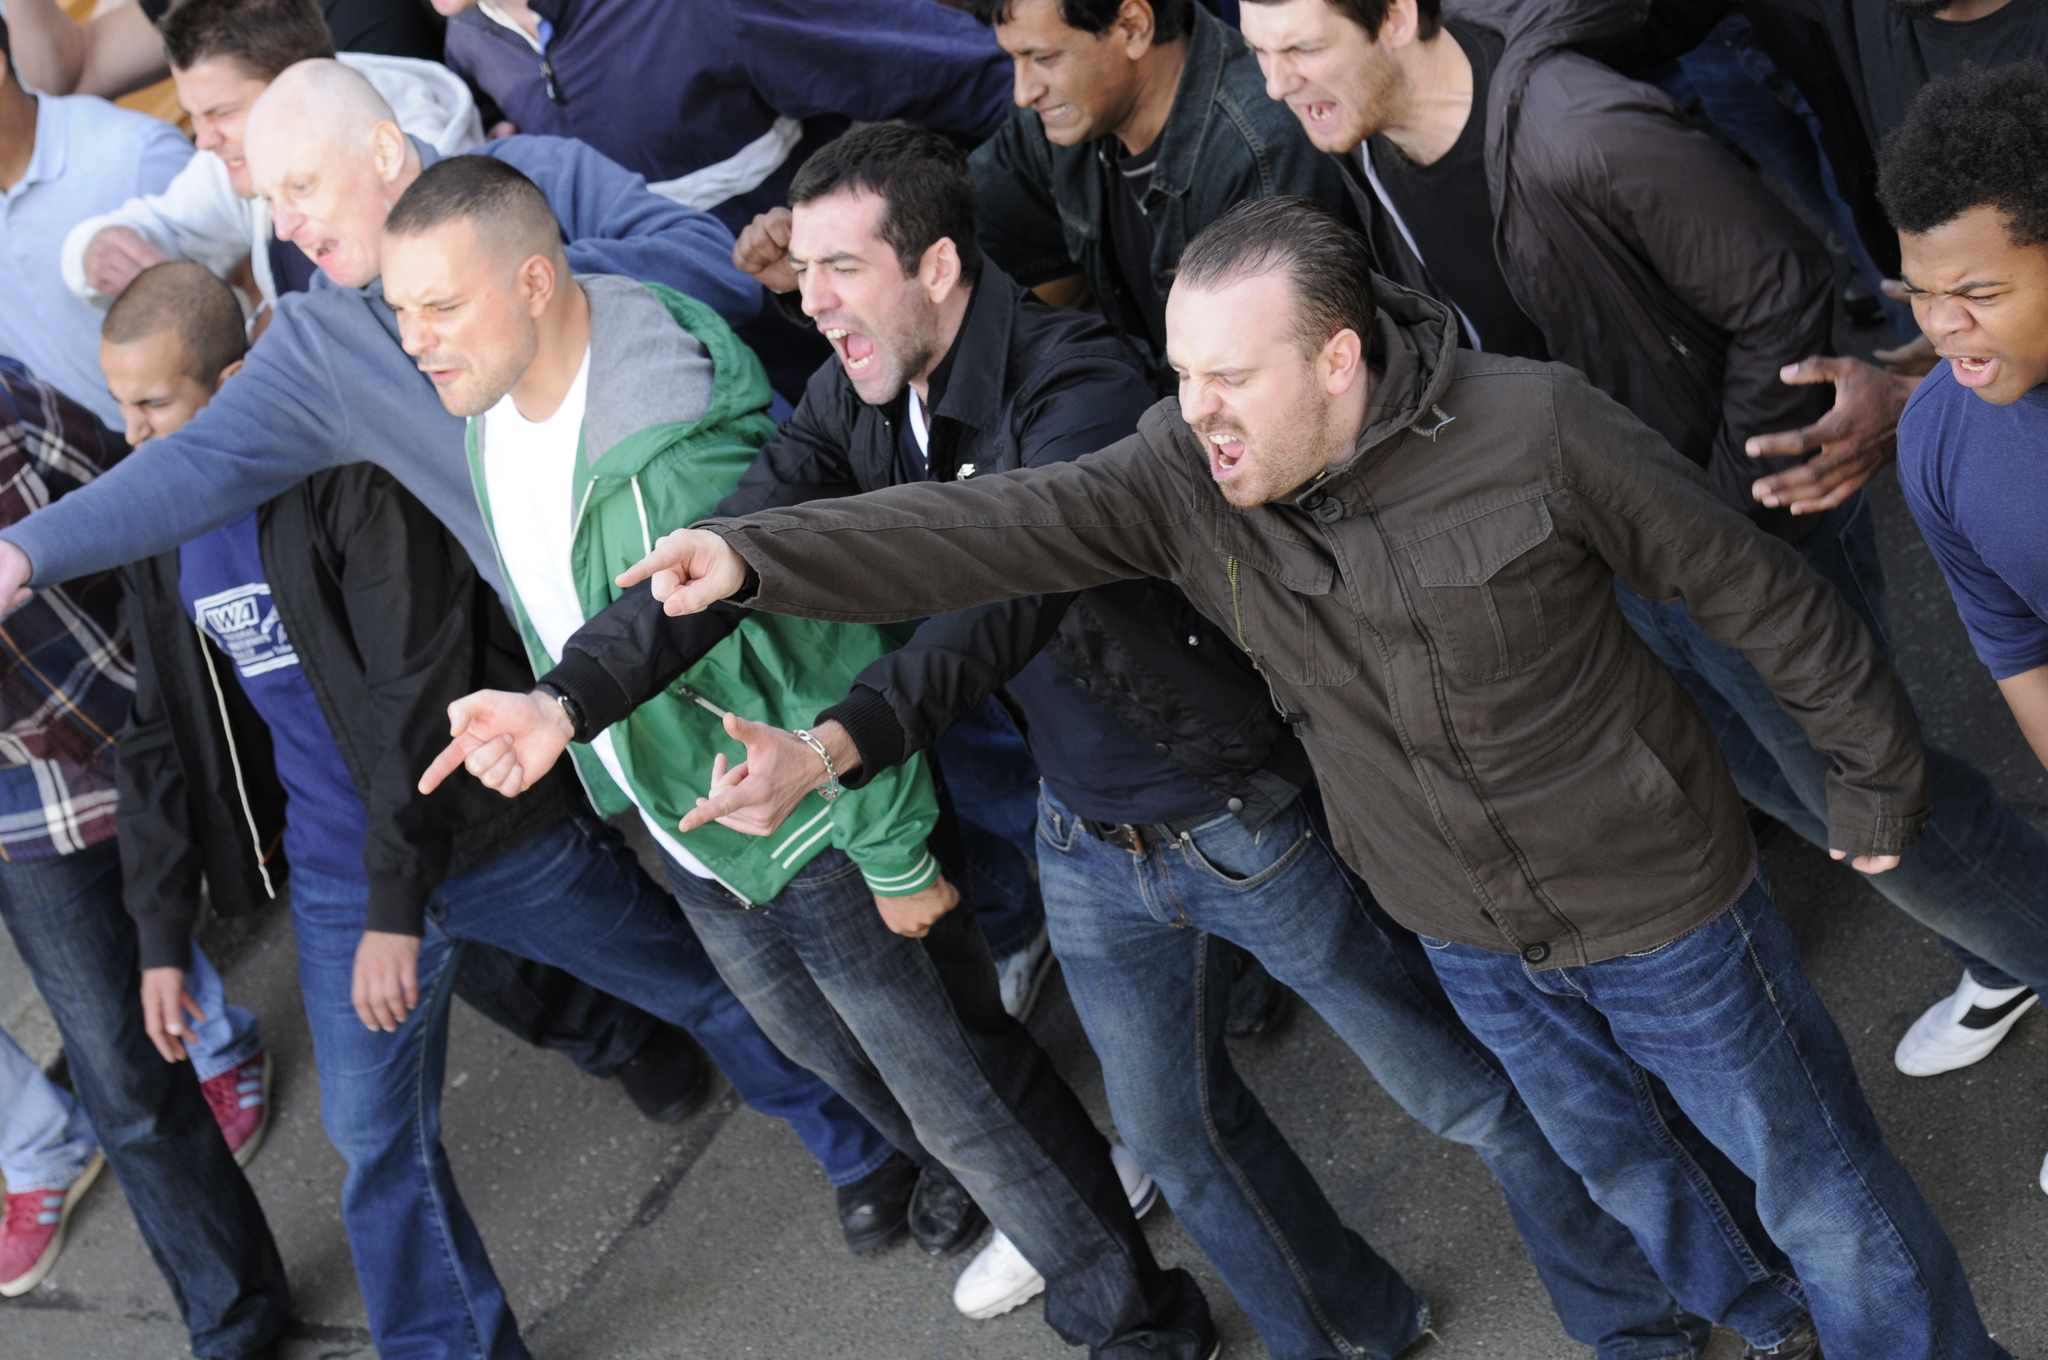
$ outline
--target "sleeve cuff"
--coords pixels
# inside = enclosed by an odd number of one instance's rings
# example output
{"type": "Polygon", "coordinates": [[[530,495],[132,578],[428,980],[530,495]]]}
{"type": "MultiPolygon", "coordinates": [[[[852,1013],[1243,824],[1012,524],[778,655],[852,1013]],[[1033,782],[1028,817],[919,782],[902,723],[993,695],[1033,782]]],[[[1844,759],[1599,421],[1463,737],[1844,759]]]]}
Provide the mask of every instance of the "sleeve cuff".
{"type": "Polygon", "coordinates": [[[172,967],[188,972],[191,967],[191,918],[182,916],[147,916],[136,918],[139,940],[139,965],[141,969],[172,967]]]}
{"type": "Polygon", "coordinates": [[[893,708],[880,692],[864,685],[855,685],[843,701],[818,715],[816,725],[835,720],[845,729],[860,755],[862,763],[858,769],[841,777],[842,786],[851,789],[860,788],[882,771],[901,764],[905,758],[906,741],[901,723],[893,708]]]}
{"type": "Polygon", "coordinates": [[[373,874],[370,879],[364,930],[418,937],[423,936],[425,909],[432,890],[422,881],[398,875],[373,874]]]}
{"type": "Polygon", "coordinates": [[[864,860],[858,863],[868,887],[874,895],[887,897],[906,896],[929,888],[940,877],[940,864],[923,844],[919,844],[914,853],[908,856],[890,855],[881,858],[864,860]]]}
{"type": "Polygon", "coordinates": [[[574,735],[575,741],[586,742],[631,714],[634,706],[631,699],[607,670],[591,654],[566,648],[559,664],[535,682],[555,685],[572,698],[583,714],[585,724],[574,735]]]}

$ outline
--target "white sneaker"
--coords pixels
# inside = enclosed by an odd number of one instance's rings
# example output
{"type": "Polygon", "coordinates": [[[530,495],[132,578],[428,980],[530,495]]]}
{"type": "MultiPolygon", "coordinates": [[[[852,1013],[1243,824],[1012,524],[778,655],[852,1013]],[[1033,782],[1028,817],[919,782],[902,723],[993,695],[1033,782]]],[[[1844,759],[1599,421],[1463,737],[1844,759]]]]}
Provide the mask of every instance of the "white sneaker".
{"type": "Polygon", "coordinates": [[[1986,1058],[2038,998],[2025,986],[1999,990],[1984,989],[1966,970],[1954,994],[1933,1006],[1914,1022],[1897,1046],[1894,1061],[1899,1071],[1910,1076],[1931,1076],[1968,1066],[1986,1058]]]}
{"type": "Polygon", "coordinates": [[[1050,974],[1052,963],[1047,929],[1041,928],[1040,932],[1025,948],[998,961],[1001,1001],[1006,1012],[1019,1021],[1026,1020],[1050,974]]]}
{"type": "MultiPolygon", "coordinates": [[[[1043,1292],[1046,1280],[999,1229],[985,1248],[969,1263],[956,1280],[954,1303],[957,1310],[970,1319],[987,1320],[1011,1311],[1043,1292]]],[[[1141,1219],[1156,1206],[1161,1197],[1157,1184],[1120,1143],[1111,1142],[1111,1156],[1135,1215],[1141,1219]]]]}

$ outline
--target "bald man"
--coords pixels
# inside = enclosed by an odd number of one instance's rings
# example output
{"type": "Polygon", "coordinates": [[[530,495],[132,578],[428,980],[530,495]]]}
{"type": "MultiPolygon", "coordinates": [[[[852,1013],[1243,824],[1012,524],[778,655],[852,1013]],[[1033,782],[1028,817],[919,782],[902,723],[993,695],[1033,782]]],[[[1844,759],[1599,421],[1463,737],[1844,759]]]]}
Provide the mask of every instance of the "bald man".
{"type": "MultiPolygon", "coordinates": [[[[278,233],[303,249],[325,273],[309,292],[285,298],[242,375],[181,431],[147,444],[93,484],[8,528],[0,543],[0,606],[18,603],[32,589],[159,553],[230,522],[321,469],[367,460],[386,468],[447,526],[501,597],[505,591],[464,464],[462,421],[444,410],[431,384],[405,355],[379,284],[381,231],[387,209],[439,154],[399,128],[389,107],[361,76],[331,59],[291,66],[272,83],[251,112],[246,147],[257,190],[270,199],[278,233]]],[[[482,152],[519,168],[540,187],[560,223],[571,268],[664,284],[711,307],[731,325],[751,320],[762,306],[759,285],[731,265],[732,236],[716,219],[649,193],[641,179],[576,140],[516,135],[489,144],[482,152]]]]}

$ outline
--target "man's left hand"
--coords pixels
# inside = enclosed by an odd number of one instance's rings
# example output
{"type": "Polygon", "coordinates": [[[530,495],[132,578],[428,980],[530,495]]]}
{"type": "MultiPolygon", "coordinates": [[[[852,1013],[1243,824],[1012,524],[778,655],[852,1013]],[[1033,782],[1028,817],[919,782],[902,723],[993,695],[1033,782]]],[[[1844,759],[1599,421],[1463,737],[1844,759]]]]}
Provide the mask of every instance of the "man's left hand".
{"type": "Polygon", "coordinates": [[[1830,849],[1830,856],[1837,861],[1847,860],[1854,869],[1867,875],[1875,875],[1887,872],[1895,868],[1900,863],[1900,855],[1861,855],[1851,858],[1846,851],[1830,849]]]}
{"type": "Polygon", "coordinates": [[[364,930],[354,961],[351,994],[352,1005],[367,1028],[388,1033],[396,1030],[418,1004],[417,967],[422,942],[418,937],[396,933],[364,930]]]}
{"type": "Polygon", "coordinates": [[[1799,430],[1752,436],[1744,446],[1750,457],[1791,456],[1819,450],[1800,467],[1754,481],[1751,492],[1764,506],[1786,507],[1795,515],[1820,513],[1846,501],[1896,456],[1896,427],[1916,380],[1899,378],[1860,360],[1833,356],[1809,358],[1781,369],[1780,379],[1790,385],[1829,383],[1837,389],[1834,405],[1818,421],[1799,430]]]}
{"type": "Polygon", "coordinates": [[[893,932],[910,938],[922,938],[945,915],[960,903],[959,892],[943,877],[939,877],[932,886],[917,893],[893,897],[875,896],[874,900],[884,921],[893,932]]]}

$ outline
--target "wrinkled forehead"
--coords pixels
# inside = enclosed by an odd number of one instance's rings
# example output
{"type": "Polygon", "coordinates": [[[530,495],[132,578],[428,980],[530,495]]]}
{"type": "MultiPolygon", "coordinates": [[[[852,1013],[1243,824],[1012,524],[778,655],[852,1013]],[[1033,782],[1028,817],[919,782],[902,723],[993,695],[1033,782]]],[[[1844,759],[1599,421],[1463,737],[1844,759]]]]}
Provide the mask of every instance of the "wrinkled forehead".
{"type": "Polygon", "coordinates": [[[1295,305],[1293,290],[1284,269],[1275,267],[1258,272],[1193,285],[1184,278],[1175,280],[1166,304],[1167,347],[1171,363],[1187,373],[1260,369],[1274,363],[1283,350],[1299,357],[1293,328],[1295,305]]]}
{"type": "Polygon", "coordinates": [[[504,252],[482,240],[469,222],[455,219],[409,235],[385,234],[380,254],[384,295],[394,307],[410,307],[471,297],[487,289],[503,271],[501,261],[504,252]]]}
{"type": "Polygon", "coordinates": [[[792,210],[790,253],[799,260],[807,262],[854,256],[869,264],[895,261],[893,249],[877,234],[887,205],[881,195],[865,190],[846,190],[830,193],[795,206],[792,210]]]}

